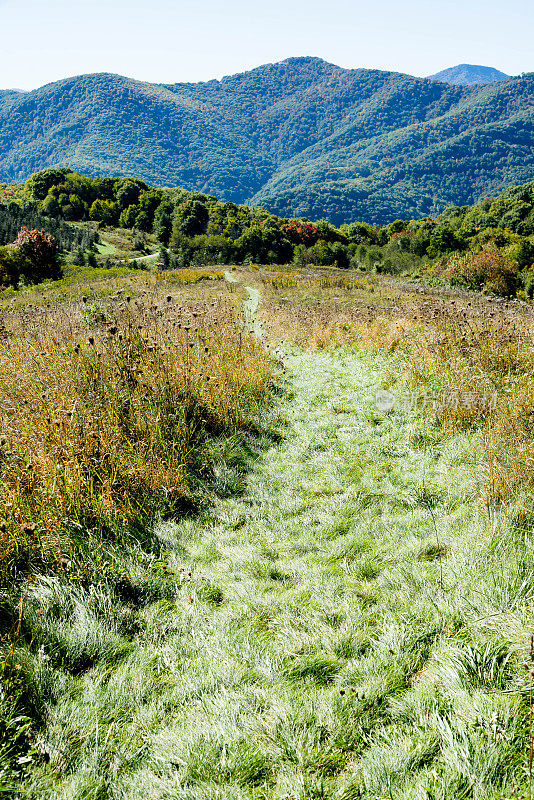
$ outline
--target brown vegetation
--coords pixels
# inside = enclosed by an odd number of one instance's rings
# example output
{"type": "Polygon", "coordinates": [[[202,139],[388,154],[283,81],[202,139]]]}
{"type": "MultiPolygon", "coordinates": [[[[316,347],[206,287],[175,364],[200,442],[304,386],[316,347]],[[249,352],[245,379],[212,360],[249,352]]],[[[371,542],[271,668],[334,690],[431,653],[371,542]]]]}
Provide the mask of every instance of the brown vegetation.
{"type": "Polygon", "coordinates": [[[136,298],[121,292],[96,302],[84,296],[82,301],[52,308],[34,307],[3,314],[0,347],[0,475],[5,518],[0,528],[0,559],[17,549],[64,552],[73,527],[96,532],[138,521],[156,511],[169,512],[188,491],[188,474],[195,446],[208,431],[214,433],[238,427],[246,407],[265,390],[270,374],[269,360],[256,342],[243,334],[241,319],[229,297],[212,301],[182,301],[164,284],[136,298]]]}

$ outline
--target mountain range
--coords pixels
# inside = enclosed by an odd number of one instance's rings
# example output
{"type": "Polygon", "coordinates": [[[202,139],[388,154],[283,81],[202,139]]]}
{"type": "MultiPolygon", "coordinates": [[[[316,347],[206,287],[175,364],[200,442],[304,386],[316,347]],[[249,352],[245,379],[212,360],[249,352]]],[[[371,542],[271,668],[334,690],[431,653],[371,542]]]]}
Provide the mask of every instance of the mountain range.
{"type": "Polygon", "coordinates": [[[0,181],[22,181],[34,172],[52,165],[66,165],[90,175],[135,176],[152,184],[197,189],[226,200],[255,204],[285,216],[325,217],[337,224],[354,218],[375,223],[437,214],[450,205],[464,205],[534,177],[534,73],[480,85],[456,85],[432,78],[418,78],[400,73],[366,69],[343,69],[318,58],[291,58],[218,80],[192,84],[151,84],[111,74],[84,75],[62,80],[30,92],[0,91],[0,181]]]}

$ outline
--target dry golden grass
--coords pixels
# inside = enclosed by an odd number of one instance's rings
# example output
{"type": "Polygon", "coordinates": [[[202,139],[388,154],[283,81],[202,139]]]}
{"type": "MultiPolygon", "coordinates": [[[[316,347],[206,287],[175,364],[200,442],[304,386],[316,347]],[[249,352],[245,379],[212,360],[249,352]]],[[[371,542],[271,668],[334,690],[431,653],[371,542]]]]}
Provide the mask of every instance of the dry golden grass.
{"type": "Polygon", "coordinates": [[[277,272],[277,273],[269,277],[268,281],[273,290],[285,289],[298,286],[299,280],[298,274],[291,272],[277,272]]]}
{"type": "Polygon", "coordinates": [[[308,293],[313,294],[318,286],[323,290],[341,290],[348,292],[355,290],[362,292],[373,292],[378,283],[378,277],[370,274],[363,276],[359,273],[331,268],[308,267],[305,271],[296,269],[290,272],[279,270],[275,271],[271,268],[263,270],[263,280],[270,289],[276,291],[287,289],[298,289],[298,295],[304,296],[308,293]]]}
{"type": "Polygon", "coordinates": [[[270,362],[259,344],[244,335],[241,320],[229,299],[181,303],[171,294],[153,288],[136,298],[120,292],[105,300],[74,303],[49,309],[44,307],[3,314],[0,345],[0,481],[5,518],[0,529],[0,559],[20,548],[56,549],[59,558],[74,525],[97,531],[138,521],[156,510],[169,511],[188,490],[188,472],[195,442],[208,430],[214,432],[236,428],[246,407],[265,390],[270,376],[270,362]]]}
{"type": "MultiPolygon", "coordinates": [[[[534,319],[531,305],[514,302],[497,302],[471,293],[443,291],[405,285],[386,277],[374,282],[347,275],[345,288],[353,281],[352,291],[341,294],[335,290],[343,283],[337,275],[329,277],[319,275],[314,279],[306,276],[284,292],[271,293],[264,309],[266,324],[275,340],[288,340],[313,350],[343,346],[377,352],[395,353],[398,367],[396,377],[400,388],[433,392],[441,401],[429,405],[429,411],[445,435],[473,426],[479,430],[486,466],[485,488],[487,502],[516,504],[519,514],[531,515],[531,496],[534,489],[534,319]]],[[[266,281],[265,290],[269,294],[270,283],[266,281]]]]}
{"type": "Polygon", "coordinates": [[[180,285],[196,283],[205,280],[224,280],[224,270],[202,269],[181,269],[167,272],[160,271],[155,273],[156,281],[180,285]]]}
{"type": "Polygon", "coordinates": [[[67,303],[87,297],[92,300],[104,299],[122,290],[134,297],[147,292],[159,292],[180,287],[194,287],[194,297],[199,298],[210,298],[216,285],[220,289],[224,280],[224,272],[220,269],[192,269],[152,271],[133,269],[127,264],[106,269],[102,268],[95,269],[73,265],[66,266],[63,279],[26,287],[19,291],[11,289],[0,293],[0,312],[9,312],[15,309],[22,310],[67,303]]]}

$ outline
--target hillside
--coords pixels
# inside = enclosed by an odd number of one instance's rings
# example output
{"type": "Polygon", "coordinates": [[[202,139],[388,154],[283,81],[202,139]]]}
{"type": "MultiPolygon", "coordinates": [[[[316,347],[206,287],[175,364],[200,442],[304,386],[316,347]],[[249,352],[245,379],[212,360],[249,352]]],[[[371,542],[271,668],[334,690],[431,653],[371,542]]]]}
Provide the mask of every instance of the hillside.
{"type": "Polygon", "coordinates": [[[432,75],[428,76],[429,79],[454,85],[468,86],[491,83],[508,79],[510,76],[494,68],[479,65],[462,64],[446,69],[432,75]]]}
{"type": "Polygon", "coordinates": [[[157,189],[130,179],[88,178],[64,168],[40,171],[24,184],[0,187],[0,246],[0,284],[0,322],[0,372],[2,520],[0,526],[0,794],[13,800],[170,800],[378,800],[500,800],[533,796],[529,760],[532,738],[534,570],[534,342],[531,299],[534,292],[534,181],[471,207],[450,208],[439,217],[378,227],[356,222],[343,226],[284,219],[195,192],[157,189]]]}
{"type": "Polygon", "coordinates": [[[153,184],[197,189],[227,200],[255,204],[286,216],[327,217],[336,224],[356,218],[382,224],[398,217],[408,218],[438,213],[448,206],[468,203],[534,177],[532,114],[534,74],[482,86],[462,87],[379,70],[345,70],[315,58],[296,58],[225,78],[197,84],[153,85],[110,74],[76,76],[27,93],[0,92],[0,179],[15,182],[48,165],[67,165],[91,175],[135,176],[153,184]]]}

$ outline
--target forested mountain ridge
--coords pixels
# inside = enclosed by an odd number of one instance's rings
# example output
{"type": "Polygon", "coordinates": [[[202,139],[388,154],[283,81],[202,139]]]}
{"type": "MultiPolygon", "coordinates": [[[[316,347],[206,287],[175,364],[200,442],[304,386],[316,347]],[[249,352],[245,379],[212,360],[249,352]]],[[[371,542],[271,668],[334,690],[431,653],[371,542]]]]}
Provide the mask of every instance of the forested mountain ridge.
{"type": "Polygon", "coordinates": [[[380,70],[345,70],[316,58],[295,58],[222,79],[195,84],[154,85],[110,74],[85,75],[60,81],[28,93],[0,92],[0,179],[16,182],[49,165],[66,165],[92,175],[134,176],[153,184],[197,189],[236,202],[248,201],[287,216],[327,217],[337,224],[355,218],[377,223],[438,213],[448,206],[466,204],[534,177],[532,110],[534,106],[534,74],[482,86],[462,87],[380,70]]]}
{"type": "Polygon", "coordinates": [[[534,176],[534,129],[532,123],[534,104],[534,74],[530,74],[517,78],[473,88],[455,87],[429,81],[431,86],[459,92],[452,100],[449,92],[440,93],[436,113],[425,114],[426,106],[415,106],[411,89],[418,98],[422,95],[421,84],[412,85],[410,77],[374,97],[376,113],[369,103],[352,123],[332,136],[282,166],[269,182],[254,198],[256,202],[282,215],[294,213],[315,218],[325,216],[338,223],[348,218],[364,219],[376,223],[384,223],[398,217],[418,217],[437,214],[447,206],[471,204],[483,196],[498,193],[507,186],[527,181],[534,176]],[[411,120],[406,119],[406,107],[413,111],[411,120]],[[395,118],[402,120],[400,126],[394,127],[395,118]]]}

